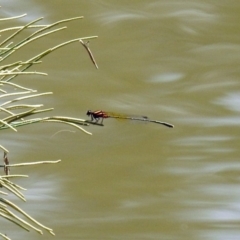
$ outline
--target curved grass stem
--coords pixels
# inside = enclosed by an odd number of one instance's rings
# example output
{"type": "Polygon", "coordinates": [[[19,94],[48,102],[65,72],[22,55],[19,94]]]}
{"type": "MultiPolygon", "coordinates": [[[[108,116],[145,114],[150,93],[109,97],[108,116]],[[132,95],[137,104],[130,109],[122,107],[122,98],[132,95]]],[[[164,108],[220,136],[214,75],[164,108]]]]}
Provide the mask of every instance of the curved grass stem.
{"type": "Polygon", "coordinates": [[[21,18],[26,16],[28,14],[24,14],[17,16],[8,18],[4,18],[0,19],[0,21],[4,21],[16,19],[21,18]]]}
{"type": "MultiPolygon", "coordinates": [[[[85,40],[97,38],[97,36],[84,37],[72,39],[56,45],[32,57],[26,61],[15,61],[11,63],[8,62],[0,66],[0,101],[0,112],[3,116],[0,120],[0,130],[9,129],[17,131],[17,127],[43,122],[63,123],[75,128],[89,135],[92,134],[80,126],[89,126],[86,120],[72,117],[57,116],[33,118],[33,115],[42,113],[53,110],[53,108],[42,108],[44,104],[34,104],[28,103],[31,99],[51,94],[53,92],[36,93],[37,91],[33,89],[27,88],[16,83],[10,82],[17,76],[47,75],[46,73],[37,71],[26,71],[32,66],[41,63],[41,59],[56,50],[74,42],[81,42],[86,49],[93,63],[98,67],[90,50],[85,40]],[[18,105],[19,100],[24,102],[18,105]]],[[[58,25],[83,18],[83,16],[61,20],[51,24],[38,24],[38,22],[44,18],[38,18],[22,26],[18,26],[2,29],[0,33],[8,32],[11,34],[0,42],[0,61],[1,63],[10,57],[14,56],[17,51],[24,48],[29,44],[41,39],[46,39],[49,35],[66,29],[66,26],[54,28],[58,25]],[[27,37],[22,35],[27,33],[27,37]],[[28,32],[31,30],[30,35],[28,32]],[[15,39],[21,39],[18,41],[15,39]]],[[[3,198],[0,198],[0,216],[28,231],[32,229],[43,235],[42,228],[51,234],[55,235],[52,229],[45,226],[34,219],[13,203],[3,198]],[[23,214],[23,220],[19,214],[23,214]]],[[[50,161],[30,162],[10,164],[7,154],[9,151],[4,147],[0,145],[0,149],[4,152],[3,161],[3,165],[0,165],[4,172],[4,176],[0,176],[0,187],[5,188],[6,192],[1,190],[0,193],[5,195],[9,192],[13,194],[22,200],[26,201],[23,191],[26,189],[12,182],[10,178],[21,177],[28,177],[27,175],[9,174],[10,168],[31,166],[43,164],[49,164],[58,163],[62,160],[50,161]]],[[[2,19],[0,21],[11,20],[26,16],[26,14],[14,17],[2,19]]],[[[7,240],[10,239],[0,232],[0,236],[7,240]]]]}
{"type": "Polygon", "coordinates": [[[38,19],[37,19],[29,23],[21,28],[13,34],[7,38],[2,42],[0,43],[0,47],[7,42],[12,39],[18,34],[20,33],[29,26],[35,23],[36,22],[37,22],[43,19],[44,18],[40,18],[38,19]]]}

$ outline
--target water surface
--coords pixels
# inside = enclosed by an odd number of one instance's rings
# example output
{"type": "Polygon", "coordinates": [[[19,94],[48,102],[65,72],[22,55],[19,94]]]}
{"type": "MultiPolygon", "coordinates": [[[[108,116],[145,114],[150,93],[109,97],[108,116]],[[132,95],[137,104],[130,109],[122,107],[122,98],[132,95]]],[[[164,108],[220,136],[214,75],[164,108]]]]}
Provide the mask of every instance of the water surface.
{"type": "MultiPolygon", "coordinates": [[[[239,235],[240,209],[239,205],[240,197],[238,189],[240,168],[239,157],[239,128],[240,124],[239,105],[239,65],[240,61],[239,26],[240,6],[238,1],[205,1],[201,0],[189,1],[112,1],[92,1],[62,0],[46,2],[36,1],[3,1],[1,10],[3,18],[28,12],[28,17],[14,22],[21,25],[44,15],[44,23],[50,23],[61,19],[84,15],[85,19],[70,23],[66,32],[59,32],[36,44],[29,45],[29,53],[22,52],[24,58],[72,38],[94,35],[100,36],[89,43],[99,66],[99,70],[95,69],[83,47],[76,43],[59,50],[46,57],[42,65],[35,67],[36,71],[46,71],[49,77],[38,77],[18,78],[18,82],[42,91],[53,91],[54,95],[38,100],[48,107],[54,106],[55,110],[54,115],[68,115],[74,117],[86,118],[86,111],[99,109],[123,113],[144,115],[174,124],[175,128],[171,129],[155,124],[142,124],[106,119],[103,127],[92,126],[87,128],[94,136],[88,136],[70,127],[56,124],[40,124],[19,129],[17,134],[10,131],[2,132],[2,144],[9,149],[11,162],[18,162],[63,159],[59,165],[11,170],[14,172],[29,173],[31,179],[18,182],[28,189],[26,195],[28,202],[20,205],[29,213],[48,226],[53,228],[58,239],[116,239],[120,240],[145,239],[197,239],[213,240],[238,239],[239,235]]],[[[33,232],[29,233],[3,225],[6,230],[13,239],[43,239],[33,232]]],[[[46,232],[43,237],[47,239],[53,239],[46,232]]]]}

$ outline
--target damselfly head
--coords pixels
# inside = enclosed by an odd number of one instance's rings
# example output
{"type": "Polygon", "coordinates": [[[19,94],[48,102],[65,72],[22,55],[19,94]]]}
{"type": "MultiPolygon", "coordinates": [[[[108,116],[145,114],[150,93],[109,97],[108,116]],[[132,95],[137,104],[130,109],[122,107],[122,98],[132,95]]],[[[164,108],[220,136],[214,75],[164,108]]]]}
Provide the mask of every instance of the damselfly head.
{"type": "Polygon", "coordinates": [[[88,116],[90,116],[92,112],[91,110],[88,110],[86,114],[88,116]]]}

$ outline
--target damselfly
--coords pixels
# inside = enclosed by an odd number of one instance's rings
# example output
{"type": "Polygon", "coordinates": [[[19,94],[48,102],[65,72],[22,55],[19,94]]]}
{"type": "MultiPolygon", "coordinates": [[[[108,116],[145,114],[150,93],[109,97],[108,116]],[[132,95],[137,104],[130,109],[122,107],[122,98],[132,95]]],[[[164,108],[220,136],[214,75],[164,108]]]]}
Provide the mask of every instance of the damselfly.
{"type": "Polygon", "coordinates": [[[91,120],[94,121],[94,119],[97,123],[101,118],[101,124],[103,123],[103,119],[106,118],[107,118],[126,119],[131,120],[139,121],[150,122],[159,124],[172,128],[175,126],[169,123],[156,120],[152,120],[145,116],[141,116],[133,117],[126,115],[109,112],[105,112],[101,110],[94,111],[88,110],[87,113],[88,116],[91,116],[91,120]]]}

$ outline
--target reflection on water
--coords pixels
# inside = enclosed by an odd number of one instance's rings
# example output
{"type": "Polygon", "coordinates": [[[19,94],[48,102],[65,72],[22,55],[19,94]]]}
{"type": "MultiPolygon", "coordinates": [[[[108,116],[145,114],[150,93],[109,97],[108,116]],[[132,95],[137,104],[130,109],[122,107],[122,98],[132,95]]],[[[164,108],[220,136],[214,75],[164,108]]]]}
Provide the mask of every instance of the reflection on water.
{"type": "Polygon", "coordinates": [[[228,93],[227,96],[225,96],[217,100],[216,103],[219,104],[223,105],[223,106],[232,111],[239,112],[240,110],[239,105],[240,107],[240,92],[235,92],[233,93],[228,93]]]}
{"type": "MultiPolygon", "coordinates": [[[[87,109],[95,109],[141,115],[173,123],[175,128],[169,129],[153,124],[134,124],[106,119],[103,127],[91,126],[87,129],[93,133],[92,137],[86,136],[66,126],[60,125],[37,125],[33,127],[19,129],[18,136],[14,133],[4,135],[3,145],[11,149],[11,161],[27,161],[62,158],[61,164],[50,168],[44,167],[29,171],[40,175],[32,175],[32,181],[39,183],[33,186],[25,182],[25,186],[30,189],[26,196],[32,204],[23,204],[24,208],[54,229],[59,239],[200,239],[212,240],[238,239],[240,234],[239,193],[238,189],[240,168],[239,161],[239,126],[240,122],[239,109],[239,10],[237,1],[230,2],[188,1],[110,1],[104,0],[96,2],[62,1],[45,3],[35,0],[35,4],[42,10],[40,17],[45,15],[57,20],[84,14],[85,18],[82,22],[70,25],[68,29],[69,36],[99,35],[99,39],[91,42],[91,47],[99,66],[99,70],[95,70],[81,46],[75,45],[59,51],[44,60],[44,71],[49,73],[48,80],[36,82],[36,87],[43,91],[53,91],[55,95],[55,115],[66,115],[85,118],[87,109]]],[[[23,233],[23,239],[33,238],[38,239],[36,235],[23,233]]],[[[57,37],[59,41],[64,41],[66,35],[62,34],[57,37]]],[[[16,11],[20,12],[24,9],[19,5],[16,11]]],[[[45,234],[46,239],[53,238],[45,234]]]]}
{"type": "Polygon", "coordinates": [[[167,73],[164,73],[153,77],[153,78],[149,81],[158,83],[169,82],[177,81],[181,80],[182,77],[183,79],[183,74],[179,73],[176,73],[171,72],[167,73]]]}

